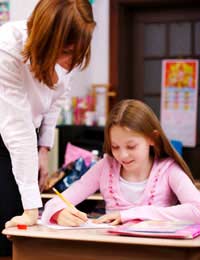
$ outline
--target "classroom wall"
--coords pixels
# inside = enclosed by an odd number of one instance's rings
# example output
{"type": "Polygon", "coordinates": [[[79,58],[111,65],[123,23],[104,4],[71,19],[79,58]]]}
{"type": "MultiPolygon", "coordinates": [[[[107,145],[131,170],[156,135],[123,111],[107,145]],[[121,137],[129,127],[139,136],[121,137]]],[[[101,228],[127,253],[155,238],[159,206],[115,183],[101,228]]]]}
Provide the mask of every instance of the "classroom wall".
{"type": "MultiPolygon", "coordinates": [[[[76,78],[73,79],[72,84],[72,88],[71,95],[77,96],[75,95],[84,96],[92,84],[108,83],[109,78],[108,74],[109,58],[108,60],[109,54],[108,56],[109,47],[108,49],[109,43],[109,33],[108,29],[109,21],[109,0],[95,0],[93,5],[94,15],[97,24],[92,42],[92,55],[91,62],[88,68],[84,71],[77,74],[76,78]]],[[[10,14],[11,20],[19,20],[27,18],[33,9],[38,0],[10,0],[10,14]]]]}

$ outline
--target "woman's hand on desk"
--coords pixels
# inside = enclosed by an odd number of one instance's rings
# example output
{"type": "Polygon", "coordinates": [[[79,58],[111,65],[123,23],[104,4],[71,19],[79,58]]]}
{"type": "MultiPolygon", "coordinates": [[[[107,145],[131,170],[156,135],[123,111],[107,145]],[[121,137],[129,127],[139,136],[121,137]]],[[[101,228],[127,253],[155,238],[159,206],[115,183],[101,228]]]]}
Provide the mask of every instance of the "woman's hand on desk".
{"type": "Polygon", "coordinates": [[[106,214],[102,216],[97,219],[93,220],[93,222],[98,224],[103,223],[108,223],[112,225],[116,225],[121,224],[121,217],[119,212],[117,211],[112,213],[106,214]]]}
{"type": "Polygon", "coordinates": [[[48,147],[39,147],[38,155],[39,163],[39,183],[40,191],[42,192],[44,189],[48,176],[48,151],[49,151],[48,147]]]}
{"type": "Polygon", "coordinates": [[[24,224],[28,226],[29,226],[33,225],[37,223],[38,215],[38,209],[28,209],[30,210],[25,210],[23,214],[20,216],[16,216],[12,218],[12,219],[7,222],[6,222],[5,226],[6,228],[11,227],[17,226],[19,224],[24,224]]]}
{"type": "Polygon", "coordinates": [[[68,207],[60,211],[60,212],[57,217],[57,224],[64,226],[79,226],[83,224],[88,220],[87,216],[88,215],[83,212],[82,212],[75,208],[68,207]]]}

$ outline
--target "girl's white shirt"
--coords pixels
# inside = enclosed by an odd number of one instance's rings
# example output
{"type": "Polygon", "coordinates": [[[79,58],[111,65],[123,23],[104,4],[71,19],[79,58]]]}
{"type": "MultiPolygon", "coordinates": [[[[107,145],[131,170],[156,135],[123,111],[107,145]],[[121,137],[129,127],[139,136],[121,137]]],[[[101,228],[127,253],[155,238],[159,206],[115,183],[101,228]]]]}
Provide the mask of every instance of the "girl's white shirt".
{"type": "Polygon", "coordinates": [[[19,21],[15,22],[10,22],[0,27],[0,134],[6,146],[10,153],[12,164],[12,170],[19,188],[24,209],[38,208],[42,206],[41,198],[38,183],[38,157],[37,146],[46,146],[52,148],[53,142],[54,130],[61,105],[66,99],[67,94],[70,89],[70,82],[73,72],[68,73],[60,66],[56,64],[56,71],[59,78],[54,90],[49,88],[37,80],[30,71],[30,62],[23,63],[21,52],[27,36],[26,21],[19,21]],[[39,140],[37,144],[36,128],[40,128],[39,140]]]}
{"type": "Polygon", "coordinates": [[[126,200],[132,203],[137,203],[139,199],[140,199],[145,189],[147,182],[148,179],[145,180],[141,182],[133,182],[127,181],[123,178],[120,176],[119,184],[120,186],[120,190],[126,200]]]}

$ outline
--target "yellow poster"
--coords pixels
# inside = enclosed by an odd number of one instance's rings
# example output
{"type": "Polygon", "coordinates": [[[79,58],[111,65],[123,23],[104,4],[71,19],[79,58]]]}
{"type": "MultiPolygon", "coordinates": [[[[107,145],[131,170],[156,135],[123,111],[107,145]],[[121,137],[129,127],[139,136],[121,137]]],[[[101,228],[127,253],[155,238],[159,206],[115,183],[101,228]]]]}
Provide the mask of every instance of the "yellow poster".
{"type": "Polygon", "coordinates": [[[197,109],[198,87],[198,60],[164,60],[162,64],[162,75],[161,98],[161,123],[167,135],[170,140],[177,140],[182,142],[184,146],[193,147],[196,145],[196,138],[197,116],[197,109]]]}

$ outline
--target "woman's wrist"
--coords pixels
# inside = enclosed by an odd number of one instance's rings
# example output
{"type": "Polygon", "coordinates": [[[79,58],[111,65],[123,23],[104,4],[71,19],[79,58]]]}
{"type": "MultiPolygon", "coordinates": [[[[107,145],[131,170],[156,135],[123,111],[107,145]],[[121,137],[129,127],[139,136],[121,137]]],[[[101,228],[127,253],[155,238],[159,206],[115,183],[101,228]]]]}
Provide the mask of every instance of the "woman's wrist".
{"type": "Polygon", "coordinates": [[[43,153],[48,153],[50,150],[50,148],[45,146],[39,146],[39,151],[43,153]]]}
{"type": "Polygon", "coordinates": [[[32,218],[37,219],[39,215],[39,211],[37,207],[36,209],[28,209],[24,210],[24,215],[25,215],[32,218]]]}

